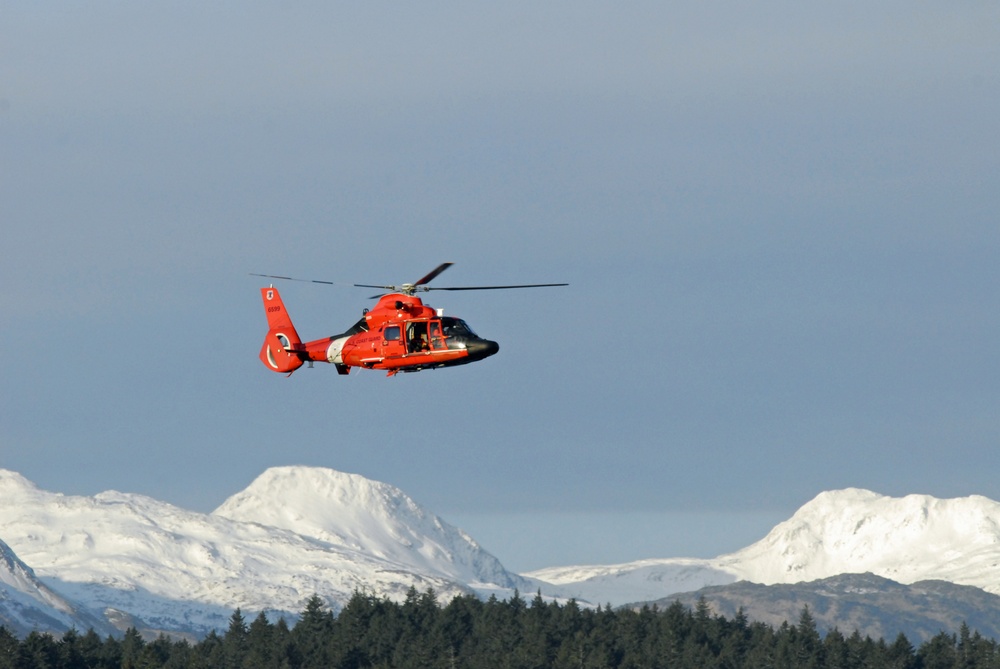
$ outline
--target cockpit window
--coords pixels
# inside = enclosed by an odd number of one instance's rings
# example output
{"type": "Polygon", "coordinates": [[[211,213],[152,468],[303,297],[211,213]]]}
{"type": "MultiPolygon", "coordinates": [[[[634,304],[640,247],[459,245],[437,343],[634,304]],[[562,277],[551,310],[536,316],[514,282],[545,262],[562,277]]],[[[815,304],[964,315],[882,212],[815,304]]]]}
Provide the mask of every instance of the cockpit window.
{"type": "Polygon", "coordinates": [[[477,337],[473,330],[461,319],[450,317],[445,317],[441,319],[444,335],[447,337],[477,337]]]}
{"type": "Polygon", "coordinates": [[[387,341],[396,341],[400,339],[401,334],[401,330],[399,326],[391,326],[385,328],[384,333],[384,339],[387,341]]]}

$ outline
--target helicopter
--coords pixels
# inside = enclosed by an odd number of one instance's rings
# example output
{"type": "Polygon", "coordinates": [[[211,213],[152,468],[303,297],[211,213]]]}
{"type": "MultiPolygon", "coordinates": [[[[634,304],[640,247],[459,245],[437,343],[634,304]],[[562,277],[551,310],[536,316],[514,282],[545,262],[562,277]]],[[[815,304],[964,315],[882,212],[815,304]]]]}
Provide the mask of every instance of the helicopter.
{"type": "MultiPolygon", "coordinates": [[[[339,375],[348,375],[352,367],[386,370],[388,375],[468,364],[482,360],[499,352],[499,343],[479,337],[463,319],[444,315],[444,311],[425,304],[415,293],[433,290],[455,291],[513,289],[564,286],[569,284],[557,283],[490,286],[433,287],[426,285],[454,263],[441,264],[416,282],[392,285],[352,284],[356,287],[374,288],[389,291],[369,297],[378,301],[373,308],[364,310],[361,319],[343,333],[303,343],[292,323],[278,290],[272,285],[260,289],[269,329],[259,355],[264,366],[273,371],[290,375],[304,364],[312,367],[314,362],[333,363],[339,375]]],[[[334,282],[250,273],[259,277],[327,284],[334,282]]]]}

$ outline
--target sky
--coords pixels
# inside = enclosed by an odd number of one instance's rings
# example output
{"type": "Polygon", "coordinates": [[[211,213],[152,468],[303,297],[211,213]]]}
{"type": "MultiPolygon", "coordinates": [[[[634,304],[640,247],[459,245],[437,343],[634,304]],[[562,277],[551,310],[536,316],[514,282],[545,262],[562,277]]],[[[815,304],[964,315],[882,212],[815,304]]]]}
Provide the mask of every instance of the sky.
{"type": "Polygon", "coordinates": [[[0,30],[0,332],[5,349],[0,387],[0,467],[17,471],[46,490],[89,496],[108,489],[145,494],[191,510],[211,511],[272,465],[320,465],[390,483],[478,540],[512,570],[659,557],[710,557],[749,545],[822,491],[858,486],[888,495],[1000,496],[1000,354],[1000,6],[986,2],[795,3],[605,2],[493,3],[61,2],[6,4],[0,30]],[[325,365],[284,376],[267,371],[257,356],[267,330],[255,272],[333,281],[336,286],[276,281],[299,333],[308,340],[342,332],[359,318],[372,291],[349,285],[412,282],[443,262],[455,262],[436,286],[568,282],[568,288],[427,294],[427,301],[500,343],[500,354],[470,366],[394,376],[357,370],[344,378],[325,365]]]}

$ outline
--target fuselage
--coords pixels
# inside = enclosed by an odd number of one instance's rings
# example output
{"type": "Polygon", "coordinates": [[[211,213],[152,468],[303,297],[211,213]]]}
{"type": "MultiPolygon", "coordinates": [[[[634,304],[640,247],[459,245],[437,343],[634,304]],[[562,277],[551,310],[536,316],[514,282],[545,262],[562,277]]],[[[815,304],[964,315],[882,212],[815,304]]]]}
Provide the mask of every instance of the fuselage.
{"type": "Polygon", "coordinates": [[[346,373],[352,367],[387,370],[389,374],[465,364],[481,360],[498,352],[498,343],[480,337],[461,319],[447,316],[423,303],[420,298],[399,293],[392,293],[381,297],[375,307],[365,313],[363,318],[344,334],[308,342],[292,348],[290,352],[303,360],[327,362],[336,365],[339,372],[346,373]]]}

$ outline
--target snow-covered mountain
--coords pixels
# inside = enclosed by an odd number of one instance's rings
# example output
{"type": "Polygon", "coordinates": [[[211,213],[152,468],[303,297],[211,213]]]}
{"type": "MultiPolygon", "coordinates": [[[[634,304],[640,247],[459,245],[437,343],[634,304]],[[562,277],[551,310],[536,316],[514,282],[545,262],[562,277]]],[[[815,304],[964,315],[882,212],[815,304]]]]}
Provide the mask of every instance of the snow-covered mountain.
{"type": "Polygon", "coordinates": [[[263,610],[293,616],[301,611],[306,599],[316,593],[336,608],[346,602],[356,589],[400,600],[411,586],[422,592],[431,587],[444,599],[472,592],[495,592],[502,597],[516,587],[527,589],[534,584],[505,570],[467,536],[419,507],[400,491],[387,485],[325,469],[284,468],[266,473],[247,490],[226,502],[213,514],[194,513],[141,495],[107,492],[92,497],[70,496],[44,491],[14,472],[0,470],[0,534],[43,581],[72,599],[105,614],[112,621],[141,628],[200,634],[225,627],[236,606],[249,613],[263,610]]]}
{"type": "Polygon", "coordinates": [[[397,488],[356,475],[325,469],[297,467],[275,467],[267,470],[246,489],[229,498],[212,515],[242,522],[253,522],[284,529],[406,566],[419,573],[432,573],[464,583],[509,588],[525,587],[525,581],[508,573],[496,558],[482,549],[471,537],[424,509],[397,488]]]}
{"type": "Polygon", "coordinates": [[[35,575],[32,569],[20,560],[6,543],[0,540],[0,624],[21,637],[34,629],[62,632],[71,628],[82,629],[94,628],[97,632],[110,633],[111,627],[91,613],[70,602],[42,583],[35,575]]]}
{"type": "Polygon", "coordinates": [[[94,610],[118,626],[196,634],[225,628],[235,607],[250,615],[262,610],[294,617],[314,593],[336,608],[360,590],[400,600],[411,586],[422,592],[432,587],[443,601],[465,593],[511,595],[514,589],[597,604],[651,601],[712,585],[725,585],[741,580],[764,584],[794,583],[865,571],[903,583],[937,579],[1000,594],[1000,504],[979,496],[947,500],[920,495],[894,499],[856,488],[822,493],[752,546],[714,559],[654,559],[621,565],[550,568],[522,576],[512,574],[465,533],[428,512],[401,491],[387,484],[323,468],[283,467],[271,469],[210,514],[191,512],[141,495],[107,492],[88,498],[44,491],[14,472],[0,470],[0,534],[11,546],[0,545],[0,616],[47,604],[46,615],[94,610]]]}
{"type": "Polygon", "coordinates": [[[982,496],[942,499],[916,494],[896,499],[859,488],[822,493],[801,508],[788,520],[778,525],[762,540],[731,555],[718,558],[718,566],[734,573],[741,579],[765,584],[810,581],[842,573],[872,573],[902,583],[937,579],[963,585],[973,585],[1000,595],[1000,504],[982,496]]]}
{"type": "Polygon", "coordinates": [[[711,559],[676,559],[648,560],[618,565],[548,568],[525,575],[558,585],[567,593],[584,600],[616,604],[656,600],[676,593],[743,580],[763,584],[792,583],[815,580],[842,574],[869,572],[904,584],[937,579],[961,585],[972,585],[1000,595],[1000,503],[978,496],[942,500],[922,494],[895,499],[865,490],[848,489],[821,493],[759,541],[739,551],[711,559]]]}

